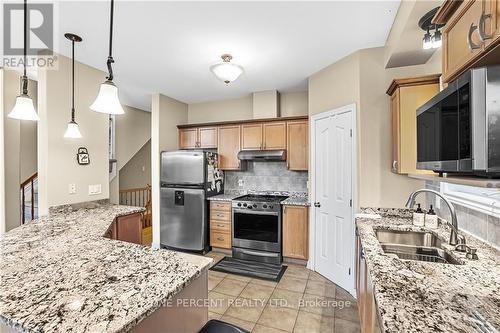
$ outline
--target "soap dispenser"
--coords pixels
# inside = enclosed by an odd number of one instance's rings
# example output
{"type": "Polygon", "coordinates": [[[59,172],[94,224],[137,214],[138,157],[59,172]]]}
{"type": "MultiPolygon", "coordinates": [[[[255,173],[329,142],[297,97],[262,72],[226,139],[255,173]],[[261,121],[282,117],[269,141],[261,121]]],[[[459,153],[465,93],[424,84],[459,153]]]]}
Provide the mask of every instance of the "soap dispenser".
{"type": "Polygon", "coordinates": [[[425,214],[423,210],[421,209],[421,205],[419,204],[417,204],[417,208],[413,214],[413,224],[417,226],[424,226],[425,224],[425,214]]]}
{"type": "Polygon", "coordinates": [[[438,218],[434,210],[432,205],[431,204],[428,212],[425,217],[425,226],[430,228],[435,229],[438,227],[438,218]]]}

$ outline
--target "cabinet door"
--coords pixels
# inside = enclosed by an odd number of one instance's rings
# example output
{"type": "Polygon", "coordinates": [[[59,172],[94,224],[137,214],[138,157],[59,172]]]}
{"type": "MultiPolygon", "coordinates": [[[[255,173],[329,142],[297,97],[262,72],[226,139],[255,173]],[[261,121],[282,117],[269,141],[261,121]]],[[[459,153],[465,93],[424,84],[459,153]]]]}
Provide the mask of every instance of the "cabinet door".
{"type": "Polygon", "coordinates": [[[397,165],[397,172],[401,174],[418,173],[425,173],[426,171],[416,169],[416,153],[417,149],[416,136],[416,111],[420,106],[424,104],[439,92],[439,84],[430,84],[402,87],[398,89],[399,93],[399,109],[398,113],[399,119],[399,136],[398,147],[399,155],[397,165]]]}
{"type": "Polygon", "coordinates": [[[400,135],[399,128],[400,130],[399,121],[399,100],[400,92],[398,88],[390,98],[390,109],[392,126],[391,133],[392,162],[391,169],[392,172],[399,173],[400,169],[399,161],[400,159],[399,149],[400,143],[400,135]]]}
{"type": "Polygon", "coordinates": [[[464,1],[457,11],[445,27],[443,33],[443,79],[446,83],[453,79],[471,63],[475,59],[480,55],[484,47],[482,42],[479,37],[478,30],[478,26],[480,18],[483,12],[483,1],[479,0],[473,0],[469,1],[464,1]],[[470,49],[470,45],[474,45],[478,48],[470,49]]]}
{"type": "Polygon", "coordinates": [[[186,129],[180,129],[179,132],[179,148],[182,149],[192,149],[197,148],[198,144],[198,129],[196,128],[190,128],[186,129]]]}
{"type": "Polygon", "coordinates": [[[308,120],[303,121],[299,121],[287,122],[287,166],[289,170],[302,171],[308,171],[308,120]]]}
{"type": "Polygon", "coordinates": [[[482,22],[479,22],[480,26],[477,28],[482,30],[484,36],[486,37],[485,42],[485,47],[487,47],[491,44],[497,44],[500,40],[500,0],[484,0],[484,7],[483,11],[485,15],[482,22]]]}
{"type": "Polygon", "coordinates": [[[142,214],[140,213],[133,214],[124,216],[116,218],[116,229],[117,239],[123,241],[139,244],[142,244],[142,214]]]}
{"type": "Polygon", "coordinates": [[[263,149],[267,150],[282,149],[286,149],[286,122],[270,122],[263,124],[263,149]]]}
{"type": "Polygon", "coordinates": [[[217,127],[202,127],[198,129],[198,135],[199,147],[202,148],[217,148],[217,127]]]}
{"type": "Polygon", "coordinates": [[[308,207],[292,206],[284,206],[283,211],[283,256],[288,257],[308,260],[308,207]]]}
{"type": "Polygon", "coordinates": [[[263,127],[261,123],[257,124],[245,124],[241,126],[242,134],[242,150],[258,150],[263,149],[263,135],[262,131],[263,127]]]}
{"type": "Polygon", "coordinates": [[[219,164],[219,168],[223,170],[236,170],[240,169],[240,162],[237,157],[238,152],[240,151],[241,128],[238,124],[233,126],[223,126],[219,127],[218,132],[218,144],[219,164]]]}

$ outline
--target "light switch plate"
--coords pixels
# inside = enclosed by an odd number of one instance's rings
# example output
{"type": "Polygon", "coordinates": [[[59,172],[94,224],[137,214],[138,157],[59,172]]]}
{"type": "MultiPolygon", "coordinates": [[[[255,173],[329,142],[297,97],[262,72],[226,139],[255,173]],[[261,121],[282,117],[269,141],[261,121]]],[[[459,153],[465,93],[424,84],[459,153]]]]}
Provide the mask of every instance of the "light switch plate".
{"type": "Polygon", "coordinates": [[[102,188],[101,184],[97,184],[93,185],[89,185],[88,190],[88,194],[90,195],[94,195],[101,194],[102,192],[102,188]]]}
{"type": "Polygon", "coordinates": [[[76,194],[76,184],[72,183],[73,184],[69,184],[68,187],[68,193],[71,194],[76,194]]]}

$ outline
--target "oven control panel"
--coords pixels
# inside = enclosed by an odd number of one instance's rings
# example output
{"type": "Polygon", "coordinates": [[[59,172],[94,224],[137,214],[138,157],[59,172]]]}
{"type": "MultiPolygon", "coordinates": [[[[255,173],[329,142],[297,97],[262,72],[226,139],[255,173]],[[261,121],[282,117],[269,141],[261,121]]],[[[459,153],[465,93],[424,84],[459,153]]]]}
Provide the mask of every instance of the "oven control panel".
{"type": "Polygon", "coordinates": [[[274,212],[279,211],[281,210],[281,206],[279,202],[274,203],[250,202],[240,201],[234,202],[233,200],[232,207],[234,208],[243,210],[247,210],[264,211],[274,212]]]}

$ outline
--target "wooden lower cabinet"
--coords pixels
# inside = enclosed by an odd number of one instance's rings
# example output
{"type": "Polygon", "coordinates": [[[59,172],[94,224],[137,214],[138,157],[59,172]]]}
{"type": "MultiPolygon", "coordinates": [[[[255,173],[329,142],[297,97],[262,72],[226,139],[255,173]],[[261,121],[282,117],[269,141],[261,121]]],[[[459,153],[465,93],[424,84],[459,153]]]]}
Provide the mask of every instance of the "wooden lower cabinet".
{"type": "Polygon", "coordinates": [[[220,248],[231,249],[232,245],[232,231],[231,224],[232,218],[231,213],[232,211],[231,202],[211,201],[210,204],[210,246],[216,247],[220,248]]]}
{"type": "Polygon", "coordinates": [[[377,306],[375,301],[372,282],[370,277],[369,270],[367,266],[360,238],[358,235],[356,238],[357,247],[356,245],[356,255],[357,259],[356,266],[356,270],[357,274],[356,279],[357,300],[360,320],[361,332],[364,333],[380,333],[381,331],[379,323],[377,306]]]}
{"type": "Polygon", "coordinates": [[[283,208],[283,226],[282,230],[283,244],[283,256],[291,258],[307,260],[308,258],[308,231],[309,227],[308,218],[308,207],[285,205],[283,208]]]}
{"type": "Polygon", "coordinates": [[[118,240],[139,244],[143,244],[143,217],[142,213],[136,213],[128,215],[117,217],[108,230],[105,235],[105,237],[118,240]]]}

